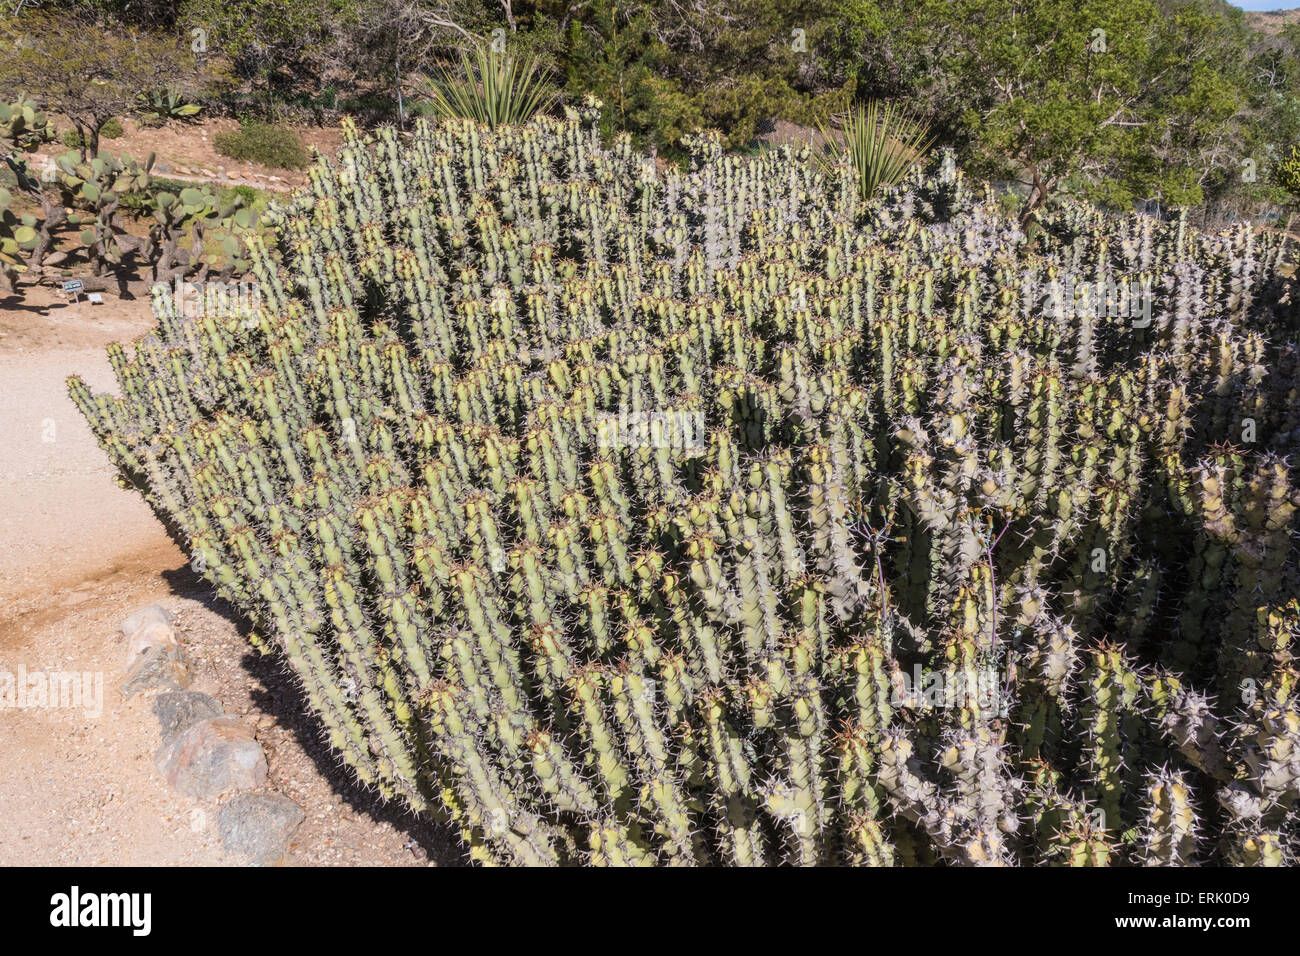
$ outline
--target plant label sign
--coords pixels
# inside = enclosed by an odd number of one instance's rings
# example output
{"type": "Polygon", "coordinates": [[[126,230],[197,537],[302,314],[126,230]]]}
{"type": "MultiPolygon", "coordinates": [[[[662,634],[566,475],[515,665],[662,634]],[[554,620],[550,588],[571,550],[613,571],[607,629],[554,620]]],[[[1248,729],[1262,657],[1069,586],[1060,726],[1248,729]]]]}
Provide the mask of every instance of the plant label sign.
{"type": "Polygon", "coordinates": [[[84,288],[83,280],[70,280],[62,282],[62,288],[64,292],[76,294],[81,292],[84,288]]]}

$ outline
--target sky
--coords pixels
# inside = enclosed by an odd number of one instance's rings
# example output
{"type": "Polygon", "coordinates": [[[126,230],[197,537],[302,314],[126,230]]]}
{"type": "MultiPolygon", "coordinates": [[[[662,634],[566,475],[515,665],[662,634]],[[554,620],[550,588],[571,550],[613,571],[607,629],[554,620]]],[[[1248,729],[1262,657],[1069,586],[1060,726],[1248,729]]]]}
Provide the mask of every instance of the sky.
{"type": "Polygon", "coordinates": [[[1229,0],[1236,6],[1244,10],[1257,11],[1269,11],[1291,9],[1300,4],[1300,0],[1234,0],[1229,0]]]}

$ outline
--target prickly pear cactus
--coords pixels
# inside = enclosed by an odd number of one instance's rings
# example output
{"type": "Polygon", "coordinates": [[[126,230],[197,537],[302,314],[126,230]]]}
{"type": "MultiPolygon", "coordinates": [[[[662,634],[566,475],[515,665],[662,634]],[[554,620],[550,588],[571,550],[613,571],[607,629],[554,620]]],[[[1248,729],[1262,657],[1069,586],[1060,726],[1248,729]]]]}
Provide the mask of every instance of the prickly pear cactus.
{"type": "Polygon", "coordinates": [[[8,293],[14,291],[19,274],[27,270],[29,255],[39,242],[39,222],[33,214],[16,212],[16,194],[36,193],[39,187],[28,162],[19,154],[32,151],[54,138],[54,130],[47,117],[30,102],[20,100],[12,103],[0,103],[0,160],[4,161],[0,173],[0,181],[7,181],[7,185],[0,185],[0,292],[8,293]]]}
{"type": "Polygon", "coordinates": [[[146,256],[153,264],[154,282],[168,282],[179,277],[196,275],[201,282],[208,275],[207,262],[200,253],[205,233],[209,227],[220,226],[229,230],[222,243],[222,251],[228,262],[227,273],[246,272],[250,263],[240,258],[243,248],[238,236],[253,225],[254,215],[238,196],[230,203],[222,203],[214,192],[206,187],[188,187],[177,192],[157,191],[150,200],[150,212],[153,222],[150,227],[149,241],[144,250],[146,256]],[[201,248],[197,251],[191,248],[196,244],[201,248]]]}
{"type": "Polygon", "coordinates": [[[74,378],[70,390],[112,459],[174,531],[217,590],[252,618],[261,647],[283,654],[338,755],[381,793],[454,822],[475,860],[515,864],[1273,864],[1295,859],[1300,742],[1293,649],[1297,629],[1296,482],[1288,456],[1300,440],[1296,326],[1274,240],[1242,229],[1221,235],[1071,206],[1043,215],[1036,247],[949,163],[864,207],[847,176],[826,176],[789,148],[742,159],[701,135],[690,171],[660,170],[622,138],[603,148],[591,103],[579,113],[491,132],[463,121],[347,138],[337,158],[316,163],[307,189],[270,211],[276,242],[250,241],[260,309],[186,316],[158,289],[156,334],[110,352],[121,394],[95,394],[74,378]]]}
{"type": "Polygon", "coordinates": [[[102,275],[112,266],[121,262],[124,250],[135,245],[133,241],[121,242],[125,230],[116,213],[125,194],[145,191],[149,187],[154,159],[152,153],[143,163],[126,156],[116,157],[103,152],[82,162],[76,153],[70,152],[57,158],[55,182],[62,195],[65,205],[78,210],[68,217],[68,223],[80,227],[80,239],[85,247],[95,275],[102,275]]]}
{"type": "Polygon", "coordinates": [[[35,247],[38,237],[35,217],[29,214],[19,214],[13,210],[13,196],[9,189],[0,186],[0,291],[13,291],[18,274],[26,269],[25,253],[35,247]]]}
{"type": "Polygon", "coordinates": [[[13,150],[24,152],[32,152],[42,144],[54,140],[54,129],[47,116],[31,101],[19,100],[8,103],[0,103],[0,146],[6,147],[6,152],[13,150]]]}

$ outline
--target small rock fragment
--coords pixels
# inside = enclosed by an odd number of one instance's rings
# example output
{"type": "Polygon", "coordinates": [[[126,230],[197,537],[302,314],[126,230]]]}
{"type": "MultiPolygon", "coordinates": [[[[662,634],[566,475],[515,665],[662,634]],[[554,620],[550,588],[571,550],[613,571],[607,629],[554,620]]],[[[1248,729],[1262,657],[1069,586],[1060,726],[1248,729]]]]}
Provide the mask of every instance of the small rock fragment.
{"type": "Polygon", "coordinates": [[[293,833],[305,818],[305,813],[294,801],[278,793],[251,793],[236,795],[222,807],[218,816],[218,832],[223,846],[228,852],[240,855],[261,866],[272,865],[283,862],[293,833]]]}
{"type": "Polygon", "coordinates": [[[150,646],[134,659],[120,685],[121,694],[128,699],[141,691],[150,690],[176,691],[186,688],[191,681],[190,670],[183,658],[179,646],[150,646]]]}
{"type": "Polygon", "coordinates": [[[154,700],[153,710],[159,722],[163,742],[168,742],[198,722],[220,716],[222,712],[219,702],[209,695],[193,691],[175,691],[161,694],[154,700]]]}
{"type": "Polygon", "coordinates": [[[147,624],[160,623],[171,627],[175,620],[174,615],[161,606],[155,603],[146,606],[135,611],[124,620],[121,625],[122,633],[129,638],[136,631],[147,624]]]}
{"type": "Polygon", "coordinates": [[[156,767],[170,785],[182,792],[202,800],[211,801],[230,791],[256,789],[264,784],[268,771],[265,755],[249,727],[237,718],[221,716],[196,722],[159,749],[155,758],[156,767]]]}

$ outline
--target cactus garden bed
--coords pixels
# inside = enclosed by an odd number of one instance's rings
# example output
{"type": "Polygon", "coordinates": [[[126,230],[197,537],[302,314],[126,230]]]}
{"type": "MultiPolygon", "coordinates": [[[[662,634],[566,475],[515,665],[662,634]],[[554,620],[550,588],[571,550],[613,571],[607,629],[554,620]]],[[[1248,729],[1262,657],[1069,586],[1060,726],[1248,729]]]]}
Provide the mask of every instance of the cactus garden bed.
{"type": "Polygon", "coordinates": [[[1296,483],[1290,458],[1300,440],[1295,313],[1280,238],[1244,229],[1208,237],[1179,222],[1111,218],[1070,203],[1044,214],[1033,247],[983,190],[943,163],[864,204],[847,173],[824,172],[788,146],[741,158],[699,135],[689,170],[661,169],[622,138],[602,146],[593,106],[495,132],[466,122],[421,123],[411,139],[345,127],[342,151],[309,170],[309,186],[264,213],[275,235],[248,241],[260,307],[182,315],[169,294],[156,293],[157,332],[131,348],[110,349],[121,394],[94,394],[77,379],[71,392],[125,480],[137,486],[217,590],[251,618],[259,647],[285,657],[338,755],[362,781],[418,812],[453,821],[476,860],[509,864],[1263,864],[1295,861],[1300,747],[1293,650],[1297,626],[1296,483]]]}

